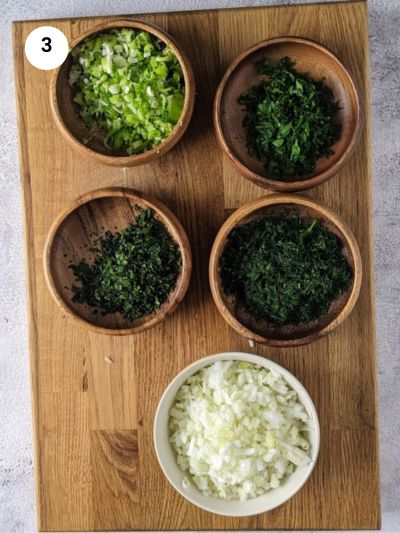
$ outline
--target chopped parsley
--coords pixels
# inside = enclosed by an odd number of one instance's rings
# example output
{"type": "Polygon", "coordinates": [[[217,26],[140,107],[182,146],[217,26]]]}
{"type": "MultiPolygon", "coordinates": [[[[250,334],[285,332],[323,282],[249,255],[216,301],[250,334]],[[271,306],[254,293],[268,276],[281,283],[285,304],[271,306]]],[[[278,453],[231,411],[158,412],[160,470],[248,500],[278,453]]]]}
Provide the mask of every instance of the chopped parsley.
{"type": "Polygon", "coordinates": [[[264,80],[240,95],[239,100],[246,112],[243,124],[246,131],[249,151],[262,161],[269,176],[279,180],[288,181],[293,177],[305,175],[313,172],[317,160],[323,157],[328,157],[333,154],[331,147],[340,138],[341,126],[334,118],[340,109],[339,103],[335,101],[332,90],[324,84],[323,80],[315,81],[306,74],[300,74],[294,70],[294,63],[289,57],[284,57],[273,66],[266,60],[258,64],[258,71],[266,76],[264,80]]]}

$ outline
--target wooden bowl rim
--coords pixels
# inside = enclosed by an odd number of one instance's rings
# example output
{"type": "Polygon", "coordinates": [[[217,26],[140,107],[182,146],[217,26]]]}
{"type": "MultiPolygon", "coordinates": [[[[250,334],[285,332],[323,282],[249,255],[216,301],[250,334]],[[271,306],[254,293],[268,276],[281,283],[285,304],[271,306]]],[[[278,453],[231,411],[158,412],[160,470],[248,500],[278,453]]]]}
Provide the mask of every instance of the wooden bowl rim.
{"type": "Polygon", "coordinates": [[[192,255],[189,240],[183,226],[171,210],[160,201],[148,195],[133,189],[122,187],[107,187],[85,193],[74,200],[60,212],[51,226],[45,241],[43,259],[45,279],[49,290],[53,298],[59,306],[62,312],[68,315],[89,329],[98,333],[121,336],[139,333],[157,324],[173,312],[183,299],[189,286],[192,269],[192,255]],[[72,308],[59,292],[55,282],[51,265],[53,243],[59,229],[67,218],[76,210],[91,201],[108,197],[126,197],[133,201],[138,200],[152,208],[160,218],[167,219],[176,232],[173,236],[179,247],[182,259],[181,271],[173,297],[170,301],[166,300],[164,309],[159,308],[142,324],[135,326],[123,328],[109,328],[96,325],[76,314],[72,308]]]}
{"type": "Polygon", "coordinates": [[[279,347],[291,347],[307,344],[327,335],[346,319],[352,310],[359,296],[362,280],[362,261],[360,251],[356,240],[352,232],[344,221],[332,211],[316,200],[301,195],[280,193],[266,196],[250,201],[239,208],[224,222],[216,236],[211,251],[209,265],[209,278],[212,295],[218,309],[229,325],[242,335],[258,343],[279,347]],[[218,269],[220,256],[228,235],[235,226],[245,217],[261,208],[282,205],[282,204],[310,208],[320,213],[322,217],[330,222],[341,231],[344,237],[344,241],[350,250],[354,263],[354,269],[353,284],[348,298],[343,308],[326,326],[315,332],[309,333],[302,337],[287,339],[268,338],[254,332],[241,323],[231,312],[224,301],[219,281],[218,269]]]}
{"type": "Polygon", "coordinates": [[[239,173],[247,179],[264,188],[280,192],[302,191],[320,185],[332,177],[343,167],[354,151],[360,137],[364,120],[364,116],[359,92],[353,77],[336,54],[326,47],[314,40],[295,36],[283,36],[264,40],[256,43],[241,53],[231,62],[218,86],[214,99],[213,114],[213,122],[217,140],[220,147],[239,173]],[[356,102],[356,119],[354,131],[347,146],[338,160],[324,171],[308,179],[285,182],[268,178],[251,170],[240,161],[230,148],[224,136],[221,115],[221,106],[224,90],[234,70],[251,54],[262,48],[285,42],[300,43],[316,48],[334,60],[348,79],[356,102]]]}
{"type": "Polygon", "coordinates": [[[185,84],[185,97],[183,110],[179,120],[168,137],[159,145],[145,152],[129,156],[118,156],[103,154],[90,148],[78,140],[71,132],[64,122],[60,109],[57,96],[57,81],[63,64],[52,73],[50,81],[50,105],[53,117],[60,132],[78,152],[92,160],[111,166],[134,166],[147,163],[160,157],[173,148],[183,135],[189,124],[194,110],[195,94],[195,82],[194,73],[189,59],[185,52],[179,46],[175,39],[155,24],[136,19],[117,18],[110,21],[105,21],[83,32],[70,42],[70,51],[82,41],[92,35],[112,28],[125,27],[144,30],[157,37],[172,48],[181,66],[185,84]]]}

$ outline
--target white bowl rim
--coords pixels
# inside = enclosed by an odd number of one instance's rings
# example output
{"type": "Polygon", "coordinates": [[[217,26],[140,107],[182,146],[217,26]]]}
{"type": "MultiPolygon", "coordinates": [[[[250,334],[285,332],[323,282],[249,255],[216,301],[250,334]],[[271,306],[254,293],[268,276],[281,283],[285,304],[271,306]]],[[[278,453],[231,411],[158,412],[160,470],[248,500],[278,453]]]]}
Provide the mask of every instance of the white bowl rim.
{"type": "MultiPolygon", "coordinates": [[[[320,426],[317,411],[309,394],[303,385],[293,374],[277,363],[265,357],[244,352],[223,352],[198,359],[183,369],[174,377],[165,390],[159,402],[154,419],[153,430],[154,447],[159,464],[165,476],[174,489],[190,502],[204,510],[224,516],[250,516],[273,510],[290,499],[304,486],[311,474],[317,461],[320,444],[320,426]],[[280,373],[287,382],[297,393],[311,420],[314,431],[310,434],[310,441],[312,441],[311,462],[303,467],[298,467],[294,473],[288,476],[283,484],[276,489],[272,489],[263,495],[243,502],[236,500],[227,501],[204,496],[191,481],[195,496],[188,493],[182,486],[171,479],[170,470],[178,471],[181,477],[187,475],[179,467],[176,462],[168,467],[163,457],[163,453],[160,443],[166,440],[162,438],[162,430],[167,429],[168,417],[162,420],[163,411],[169,412],[170,407],[180,386],[193,374],[202,368],[215,362],[224,360],[241,360],[256,364],[268,369],[272,369],[280,373]],[[286,489],[285,494],[278,498],[278,501],[271,503],[271,496],[281,489],[285,489],[285,484],[293,478],[300,470],[299,481],[286,489]],[[263,499],[267,500],[258,509],[249,511],[244,509],[249,502],[258,502],[263,499]],[[222,510],[216,508],[224,506],[231,508],[222,510]],[[167,410],[166,402],[169,402],[167,410]]],[[[164,448],[175,454],[168,440],[164,448]]]]}

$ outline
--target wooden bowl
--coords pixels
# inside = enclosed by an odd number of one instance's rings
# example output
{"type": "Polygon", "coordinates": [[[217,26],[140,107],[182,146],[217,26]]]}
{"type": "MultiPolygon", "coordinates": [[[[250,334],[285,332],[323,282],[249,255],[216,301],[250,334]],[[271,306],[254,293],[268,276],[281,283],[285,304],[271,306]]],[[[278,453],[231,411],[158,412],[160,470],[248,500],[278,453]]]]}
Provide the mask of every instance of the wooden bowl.
{"type": "Polygon", "coordinates": [[[137,155],[128,155],[125,151],[115,152],[106,148],[101,138],[96,138],[85,144],[81,140],[90,135],[90,131],[79,117],[79,106],[72,101],[77,91],[68,84],[68,77],[72,62],[70,53],[65,61],[53,74],[50,84],[50,103],[53,116],[58,129],[68,142],[81,154],[92,160],[108,165],[125,167],[139,165],[151,162],[169,151],[181,138],[188,126],[194,109],[195,91],[195,82],[192,68],[189,59],[173,38],[159,28],[149,23],[133,19],[119,19],[102,23],[84,32],[70,43],[71,50],[83,40],[98,33],[106,32],[114,28],[130,28],[147,31],[164,42],[172,48],[181,65],[185,82],[185,99],[182,114],[170,135],[159,145],[152,149],[137,155]]]}
{"type": "Polygon", "coordinates": [[[173,213],[159,201],[140,192],[124,188],[115,187],[97,190],[83,195],[61,212],[52,225],[45,243],[44,252],[44,269],[46,281],[50,292],[62,311],[96,332],[114,335],[124,335],[137,333],[153,326],[172,313],[183,299],[189,284],[192,266],[190,245],[185,231],[173,213]],[[75,280],[73,273],[69,266],[85,257],[90,263],[92,255],[89,250],[94,238],[108,230],[115,232],[127,227],[133,221],[133,208],[136,204],[143,208],[152,208],[156,218],[163,223],[179,247],[182,259],[182,267],[174,290],[160,308],[150,315],[139,318],[132,322],[128,321],[118,314],[110,314],[102,316],[101,312],[94,314],[92,307],[73,302],[71,288],[75,280]]]}
{"type": "Polygon", "coordinates": [[[210,284],[214,300],[220,312],[227,322],[239,333],[256,342],[273,346],[284,347],[295,346],[310,343],[328,334],[344,321],[353,308],[359,295],[362,277],[362,263],[359,249],[353,234],[347,226],[338,216],[318,202],[303,196],[288,194],[275,194],[259,198],[244,205],[237,210],[228,218],[219,231],[215,239],[210,256],[209,271],[210,284]],[[333,302],[327,314],[316,321],[294,325],[277,326],[270,323],[266,320],[257,320],[253,317],[231,296],[226,296],[222,290],[219,265],[219,261],[227,241],[228,236],[234,227],[261,217],[267,213],[279,211],[283,208],[296,209],[304,220],[316,218],[327,230],[339,237],[343,244],[343,251],[353,271],[353,281],[347,292],[333,302]]]}
{"type": "Polygon", "coordinates": [[[223,151],[232,163],[238,172],[261,187],[284,192],[304,190],[321,184],[336,174],[349,158],[357,144],[362,126],[362,114],[360,101],[355,84],[350,74],[334,53],[316,42],[298,37],[279,37],[259,42],[239,55],[228,68],[217,90],[214,103],[214,125],[218,142],[223,151]],[[254,156],[249,155],[245,132],[242,122],[246,114],[242,106],[238,101],[240,94],[257,84],[265,77],[258,74],[255,67],[256,63],[267,57],[274,63],[284,56],[288,56],[296,62],[295,69],[301,73],[307,73],[315,80],[325,79],[325,83],[332,89],[335,100],[339,100],[341,108],[337,115],[337,119],[342,125],[341,138],[332,147],[334,154],[328,158],[322,158],[317,161],[314,172],[307,175],[294,177],[289,181],[280,181],[268,175],[263,164],[254,156]]]}

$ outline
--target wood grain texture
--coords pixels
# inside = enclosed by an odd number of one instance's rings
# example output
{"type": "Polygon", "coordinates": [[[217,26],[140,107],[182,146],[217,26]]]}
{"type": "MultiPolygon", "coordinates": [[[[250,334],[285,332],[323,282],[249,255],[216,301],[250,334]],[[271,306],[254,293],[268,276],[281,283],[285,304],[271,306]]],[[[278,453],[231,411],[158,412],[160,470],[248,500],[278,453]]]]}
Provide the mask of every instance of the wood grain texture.
{"type": "MultiPolygon", "coordinates": [[[[127,169],[110,169],[79,156],[59,134],[51,116],[49,101],[50,73],[36,70],[24,59],[23,46],[28,33],[44,21],[14,23],[14,47],[21,150],[21,175],[25,214],[36,479],[38,525],[41,530],[149,529],[374,529],[380,527],[379,478],[376,407],[376,370],[371,228],[371,187],[367,25],[367,4],[362,2],[140,16],[166,29],[187,51],[195,72],[198,93],[194,117],[183,139],[171,152],[149,165],[127,169]],[[248,342],[225,323],[213,302],[209,288],[207,266],[212,241],[225,218],[225,212],[266,193],[238,175],[217,148],[212,126],[212,103],[216,87],[227,66],[238,53],[258,40],[287,34],[312,38],[332,49],[350,69],[359,88],[366,111],[366,122],[360,142],[349,163],[333,179],[309,193],[341,216],[355,234],[363,257],[364,277],[360,297],[349,319],[329,336],[305,347],[280,349],[257,346],[249,348],[248,342]],[[224,518],[199,510],[181,498],[167,483],[157,463],[152,441],[152,421],[160,395],[173,376],[190,362],[208,354],[231,350],[254,351],[283,365],[305,384],[318,409],[322,432],[320,459],[308,483],[291,501],[272,512],[249,518],[224,518]],[[128,186],[155,196],[171,208],[184,225],[193,249],[193,277],[187,296],[173,316],[149,330],[129,337],[108,337],[87,331],[62,314],[46,289],[42,265],[44,240],[57,214],[76,197],[91,190],[105,186],[128,186]]],[[[51,21],[71,39],[103,19],[93,19],[51,21]]]]}

